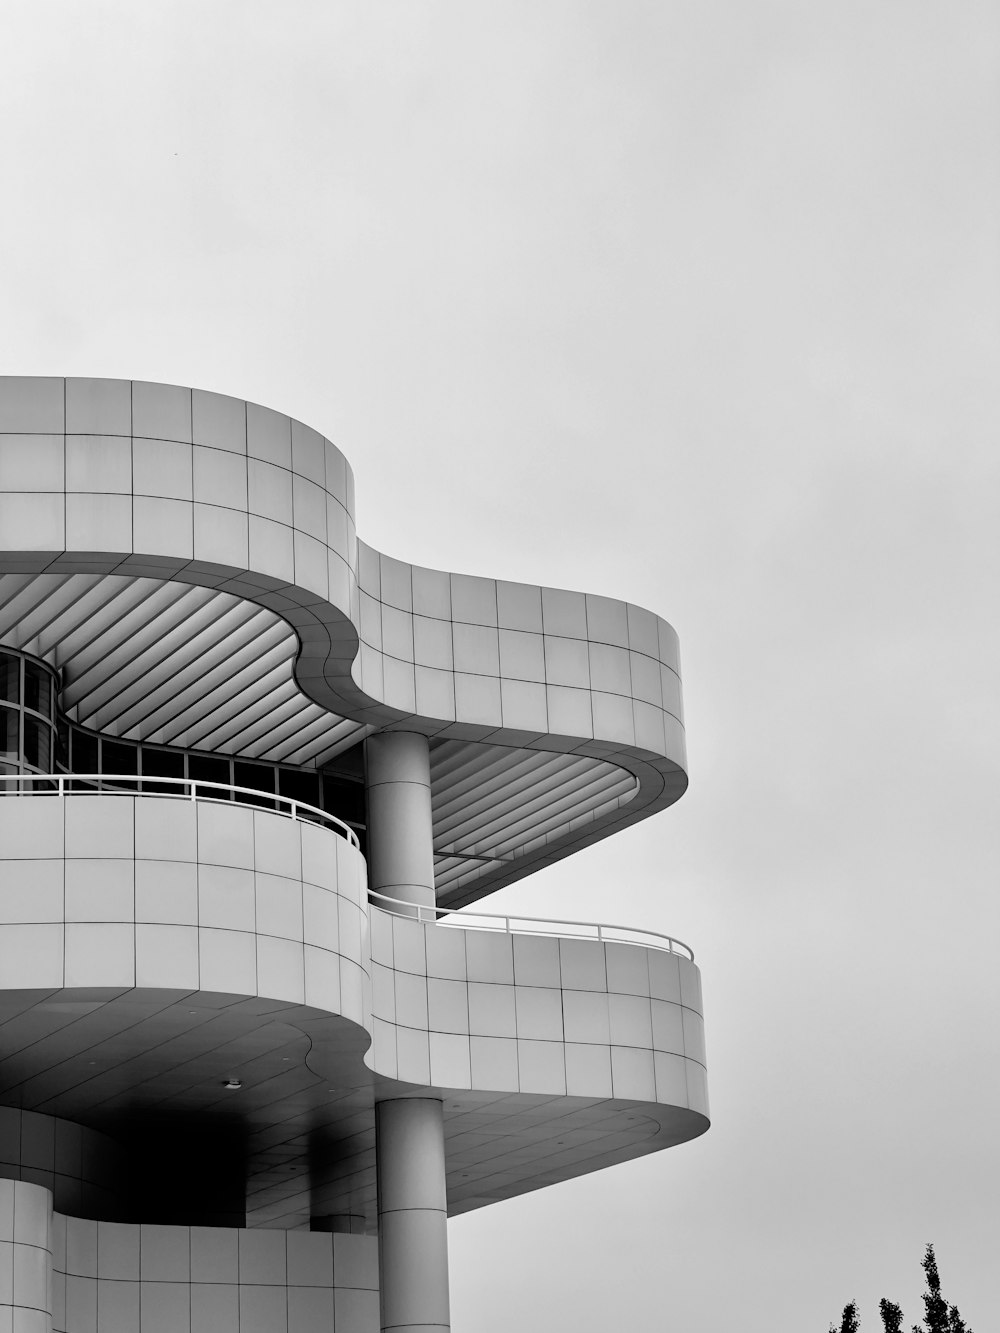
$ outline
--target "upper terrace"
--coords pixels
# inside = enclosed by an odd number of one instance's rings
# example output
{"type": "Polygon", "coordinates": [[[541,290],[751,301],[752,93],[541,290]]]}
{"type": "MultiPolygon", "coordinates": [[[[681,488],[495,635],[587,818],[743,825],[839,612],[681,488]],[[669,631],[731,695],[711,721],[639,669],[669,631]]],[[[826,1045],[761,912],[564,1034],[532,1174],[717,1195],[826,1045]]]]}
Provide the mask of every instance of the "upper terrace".
{"type": "Polygon", "coordinates": [[[677,641],[669,625],[645,610],[607,598],[422,569],[374,552],[355,537],[353,476],[341,452],[316,432],[270,409],[198,390],[130,381],[4,378],[0,391],[0,643],[28,651],[58,669],[65,719],[123,752],[136,744],[168,770],[170,748],[282,769],[317,770],[348,783],[357,777],[356,747],[375,727],[422,731],[430,737],[436,885],[443,906],[466,904],[672,802],[686,787],[677,641]]]}

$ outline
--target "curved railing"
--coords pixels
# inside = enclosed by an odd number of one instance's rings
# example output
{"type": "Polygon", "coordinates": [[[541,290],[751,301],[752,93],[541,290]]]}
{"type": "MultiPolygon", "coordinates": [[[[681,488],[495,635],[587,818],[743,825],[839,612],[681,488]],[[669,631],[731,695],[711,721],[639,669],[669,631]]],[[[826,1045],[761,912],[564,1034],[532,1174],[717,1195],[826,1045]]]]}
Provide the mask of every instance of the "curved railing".
{"type": "Polygon", "coordinates": [[[212,800],[240,803],[266,809],[292,819],[327,825],[356,848],[361,847],[356,832],[341,819],[307,803],[274,793],[209,781],[148,775],[144,777],[135,775],[61,773],[57,774],[0,774],[0,795],[34,795],[129,794],[165,796],[169,799],[212,800]],[[177,787],[180,791],[164,791],[163,787],[177,787]],[[213,796],[215,791],[226,795],[213,796]]]}
{"type": "Polygon", "coordinates": [[[490,930],[512,934],[524,934],[557,938],[584,939],[637,945],[662,950],[694,961],[694,951],[682,941],[658,932],[593,922],[561,921],[516,915],[475,912],[466,908],[456,909],[427,906],[393,898],[369,890],[369,901],[391,914],[457,928],[490,930]]]}

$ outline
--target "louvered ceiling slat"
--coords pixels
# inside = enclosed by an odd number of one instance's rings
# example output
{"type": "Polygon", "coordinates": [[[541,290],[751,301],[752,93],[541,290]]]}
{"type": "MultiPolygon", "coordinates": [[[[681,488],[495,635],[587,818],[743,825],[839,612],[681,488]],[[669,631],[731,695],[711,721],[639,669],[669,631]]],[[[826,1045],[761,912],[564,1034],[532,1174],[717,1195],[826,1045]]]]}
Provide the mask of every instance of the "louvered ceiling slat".
{"type": "Polygon", "coordinates": [[[274,664],[285,661],[290,650],[281,626],[274,626],[266,617],[249,621],[235,633],[230,656],[223,657],[211,667],[196,674],[193,679],[188,671],[183,672],[182,688],[157,704],[141,722],[134,725],[142,739],[163,732],[163,743],[168,743],[165,737],[187,729],[197,729],[220,710],[237,708],[236,699],[244,684],[256,678],[261,662],[274,664]]]}
{"type": "Polygon", "coordinates": [[[299,751],[279,756],[285,762],[298,764],[308,762],[320,767],[332,761],[336,756],[353,747],[377,729],[373,726],[344,719],[324,738],[323,747],[317,750],[313,744],[299,751]]]}
{"type": "MultiPolygon", "coordinates": [[[[209,749],[220,748],[231,752],[231,746],[240,747],[242,734],[249,728],[253,728],[261,716],[265,716],[275,701],[283,698],[285,687],[295,688],[285,676],[286,671],[290,674],[290,661],[280,660],[245,686],[231,711],[218,710],[210,717],[206,717],[200,726],[192,726],[188,734],[199,739],[184,742],[196,748],[209,749]]],[[[265,664],[276,656],[272,653],[262,659],[265,664]]]]}
{"type": "Polygon", "coordinates": [[[177,745],[187,748],[218,751],[227,754],[241,754],[240,743],[243,726],[257,717],[260,710],[267,707],[268,694],[240,701],[238,717],[234,718],[220,709],[184,730],[168,730],[164,732],[164,743],[177,745]],[[222,727],[223,720],[226,724],[225,733],[222,727]]]}
{"type": "MultiPolygon", "coordinates": [[[[64,669],[63,706],[81,721],[120,736],[287,763],[320,766],[373,731],[370,725],[327,713],[301,693],[292,675],[297,642],[294,631],[274,612],[210,588],[120,575],[0,575],[0,640],[27,645],[64,669]]],[[[635,792],[635,779],[614,765],[573,755],[446,741],[433,743],[431,757],[437,875],[440,889],[469,885],[501,861],[516,857],[623,803],[635,792]]]]}
{"type": "Polygon", "coordinates": [[[314,715],[308,707],[303,709],[294,689],[280,695],[273,695],[264,706],[259,708],[253,721],[247,721],[241,731],[240,751],[249,757],[258,758],[270,747],[277,733],[290,721],[296,718],[299,725],[314,715]]]}
{"type": "Polygon", "coordinates": [[[78,649],[74,658],[67,661],[66,673],[68,687],[77,699],[85,694],[107,696],[116,676],[121,673],[141,674],[142,662],[154,661],[163,643],[184,632],[184,626],[202,612],[212,593],[200,588],[188,588],[184,596],[167,598],[155,588],[112,623],[102,626],[100,633],[78,649]]]}
{"type": "Polygon", "coordinates": [[[26,588],[36,584],[42,576],[27,574],[5,574],[0,577],[0,616],[1,618],[9,602],[26,588]]]}
{"type": "Polygon", "coordinates": [[[99,593],[92,587],[78,584],[64,587],[63,581],[54,576],[40,576],[47,581],[21,589],[4,605],[3,622],[20,642],[28,642],[46,630],[67,611],[72,611],[72,619],[78,625],[89,613],[96,614],[103,605],[117,594],[117,589],[109,588],[99,593]],[[86,605],[78,610],[82,601],[86,605]]]}
{"type": "MultiPolygon", "coordinates": [[[[491,843],[494,851],[501,856],[526,845],[526,838],[540,837],[544,840],[551,834],[559,832],[583,816],[591,817],[595,808],[610,798],[607,787],[598,782],[578,789],[545,808],[551,811],[546,817],[536,816],[530,819],[526,818],[509,825],[501,838],[487,836],[486,841],[491,843]]],[[[615,796],[614,801],[620,801],[623,797],[615,796]]]]}
{"type": "MultiPolygon", "coordinates": [[[[224,668],[248,634],[253,635],[262,623],[244,604],[235,604],[219,613],[210,605],[202,608],[181,626],[172,627],[149,651],[136,658],[133,668],[125,675],[119,674],[104,691],[94,691],[87,699],[88,708],[124,728],[138,727],[170,699],[175,698],[190,684],[204,695],[206,680],[210,673],[224,668]]],[[[270,628],[272,641],[282,640],[287,636],[276,624],[270,628]]]]}
{"type": "Polygon", "coordinates": [[[515,789],[537,780],[539,775],[550,769],[558,767],[561,756],[545,755],[535,751],[506,750],[494,753],[494,758],[487,747],[484,752],[475,754],[475,764],[464,768],[460,780],[440,780],[435,767],[431,766],[438,800],[438,816],[444,823],[468,805],[471,799],[486,805],[490,804],[496,792],[515,789]]]}
{"type": "Polygon", "coordinates": [[[504,802],[492,817],[483,814],[467,822],[463,835],[442,840],[442,845],[465,851],[501,854],[522,842],[528,830],[556,827],[570,820],[596,800],[602,799],[609,784],[615,782],[614,770],[608,772],[605,765],[605,771],[579,775],[560,783],[553,774],[548,781],[532,790],[530,797],[518,803],[504,802]]]}
{"type": "Polygon", "coordinates": [[[317,706],[300,707],[297,699],[293,696],[272,712],[267,733],[247,743],[246,752],[250,757],[274,759],[280,753],[290,750],[296,750],[328,735],[330,730],[331,717],[317,706]]]}
{"type": "Polygon", "coordinates": [[[539,763],[534,752],[520,752],[526,756],[524,762],[515,769],[508,767],[499,775],[490,763],[488,754],[480,761],[481,787],[470,777],[465,778],[461,787],[435,795],[435,822],[442,835],[450,839],[460,836],[460,830],[465,823],[477,820],[490,811],[499,811],[500,805],[508,807],[524,799],[526,794],[545,784],[549,777],[561,782],[593,768],[593,763],[574,756],[544,755],[539,763]]]}
{"type": "MultiPolygon", "coordinates": [[[[82,583],[74,585],[70,576],[24,576],[0,575],[0,634],[15,629],[25,641],[43,633],[53,619],[60,617],[88,591],[92,593],[96,576],[79,576],[82,583]]],[[[112,594],[107,590],[104,597],[112,594]]]]}
{"type": "Polygon", "coordinates": [[[153,621],[167,606],[186,600],[190,590],[181,585],[171,588],[146,579],[109,578],[105,581],[108,587],[98,586],[82,597],[64,627],[59,625],[60,651],[68,682],[74,681],[87,670],[89,664],[101,661],[102,642],[106,649],[113,649],[127,637],[142,617],[153,621]]]}

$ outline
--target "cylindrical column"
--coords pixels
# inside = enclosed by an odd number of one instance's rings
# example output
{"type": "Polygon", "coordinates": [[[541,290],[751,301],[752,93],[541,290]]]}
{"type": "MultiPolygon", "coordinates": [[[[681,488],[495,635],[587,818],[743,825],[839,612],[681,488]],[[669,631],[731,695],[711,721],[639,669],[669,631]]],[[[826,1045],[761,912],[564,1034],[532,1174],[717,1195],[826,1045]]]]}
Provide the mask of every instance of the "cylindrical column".
{"type": "Polygon", "coordinates": [[[450,1329],[446,1222],[447,1214],[442,1103],[436,1099],[416,1098],[380,1102],[376,1107],[376,1134],[381,1315],[382,1333],[441,1333],[450,1329]]]}
{"type": "Polygon", "coordinates": [[[4,1239],[0,1241],[0,1260],[7,1275],[0,1296],[0,1324],[7,1315],[6,1326],[30,1333],[52,1333],[53,1293],[52,1220],[52,1195],[46,1188],[25,1182],[5,1179],[0,1181],[0,1225],[4,1239]]]}
{"type": "Polygon", "coordinates": [[[367,856],[370,888],[386,896],[433,908],[435,903],[428,737],[418,733],[394,731],[374,735],[366,741],[366,781],[368,816],[367,856]]]}

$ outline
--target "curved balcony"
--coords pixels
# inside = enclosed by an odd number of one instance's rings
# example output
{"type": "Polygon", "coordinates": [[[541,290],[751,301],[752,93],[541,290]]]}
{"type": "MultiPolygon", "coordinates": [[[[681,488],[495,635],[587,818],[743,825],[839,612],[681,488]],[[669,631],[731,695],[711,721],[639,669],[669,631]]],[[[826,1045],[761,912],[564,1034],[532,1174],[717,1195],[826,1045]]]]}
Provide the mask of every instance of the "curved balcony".
{"type": "Polygon", "coordinates": [[[236,802],[231,787],[156,778],[157,791],[136,775],[6,774],[0,789],[48,799],[0,800],[0,992],[5,1058],[0,1059],[0,1098],[109,1132],[124,1105],[151,1122],[164,1115],[234,1115],[248,1135],[247,1206],[257,1224],[306,1224],[311,1213],[374,1212],[374,1166],[362,1144],[344,1152],[345,1179],[313,1180],[306,1147],[277,1179],[263,1145],[279,1121],[304,1143],[317,1126],[342,1141],[369,1125],[375,1099],[430,1088],[446,1102],[446,1138],[458,1155],[449,1166],[450,1211],[459,1212],[538,1187],[538,1151],[548,1179],[561,1179],[690,1139],[708,1127],[699,978],[689,948],[670,936],[610,926],[468,912],[449,914],[368,895],[363,855],[349,826],[310,805],[245,790],[257,808],[236,802]],[[483,1136],[482,1163],[462,1155],[468,1132],[483,1136]],[[43,1060],[31,1034],[40,1022],[48,1032],[43,1060]],[[496,1158],[494,1177],[483,1176],[486,1158],[496,1158]]]}
{"type": "Polygon", "coordinates": [[[694,953],[690,946],[675,938],[659,932],[611,924],[551,919],[528,916],[479,912],[468,908],[454,909],[427,906],[393,898],[370,890],[368,901],[391,915],[454,928],[484,930],[548,938],[592,940],[663,950],[694,962],[694,953]]]}
{"type": "Polygon", "coordinates": [[[357,834],[346,822],[308,803],[246,787],[194,779],[94,773],[65,773],[45,774],[32,772],[23,774],[0,774],[0,794],[13,795],[149,795],[194,801],[211,801],[263,808],[296,821],[300,820],[329,827],[357,849],[361,848],[357,834]]]}

